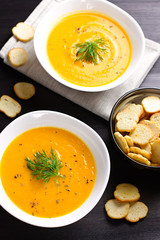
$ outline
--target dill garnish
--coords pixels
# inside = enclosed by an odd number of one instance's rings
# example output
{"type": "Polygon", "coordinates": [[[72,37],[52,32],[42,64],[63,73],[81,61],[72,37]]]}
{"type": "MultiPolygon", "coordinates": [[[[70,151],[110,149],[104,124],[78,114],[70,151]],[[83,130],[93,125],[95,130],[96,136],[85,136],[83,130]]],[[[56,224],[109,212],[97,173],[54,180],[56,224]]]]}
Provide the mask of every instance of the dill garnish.
{"type": "Polygon", "coordinates": [[[106,41],[102,38],[91,41],[87,41],[83,43],[76,44],[74,47],[78,49],[76,55],[77,59],[76,57],[75,63],[77,61],[87,62],[91,63],[98,64],[98,62],[103,60],[103,58],[100,53],[105,52],[107,50],[106,47],[106,41]]]}
{"type": "Polygon", "coordinates": [[[28,158],[24,159],[27,161],[27,166],[32,172],[31,174],[38,180],[42,180],[42,182],[46,184],[52,177],[54,177],[57,183],[57,178],[60,177],[65,177],[59,173],[59,171],[63,166],[61,161],[57,159],[56,153],[55,155],[52,148],[51,147],[50,156],[47,156],[46,152],[43,149],[42,152],[39,152],[39,151],[34,154],[35,159],[34,157],[33,161],[28,158]]]}

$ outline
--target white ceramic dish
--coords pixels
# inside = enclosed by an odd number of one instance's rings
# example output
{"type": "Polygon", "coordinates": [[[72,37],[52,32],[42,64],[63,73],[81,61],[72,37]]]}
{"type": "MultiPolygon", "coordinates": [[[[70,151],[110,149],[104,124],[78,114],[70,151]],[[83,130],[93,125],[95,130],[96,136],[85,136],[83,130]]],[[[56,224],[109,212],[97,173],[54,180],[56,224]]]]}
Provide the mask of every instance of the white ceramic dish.
{"type": "Polygon", "coordinates": [[[118,86],[130,77],[133,72],[135,72],[141,61],[144,53],[145,41],[143,33],[140,27],[136,21],[126,12],[115,5],[105,0],[66,0],[58,4],[45,15],[45,16],[38,25],[35,33],[34,40],[34,44],[35,52],[40,63],[43,67],[48,73],[50,75],[59,82],[71,88],[78,90],[90,92],[95,92],[107,90],[118,86]],[[46,51],[46,43],[49,33],[49,31],[53,26],[56,22],[58,18],[66,14],[78,10],[88,10],[100,12],[109,16],[114,19],[124,28],[128,35],[131,41],[132,47],[133,52],[131,61],[129,66],[125,72],[118,79],[111,83],[102,86],[94,87],[85,87],[76,85],[68,82],[60,77],[57,73],[52,67],[49,62],[46,51]]]}
{"type": "Polygon", "coordinates": [[[67,130],[77,135],[87,144],[91,151],[95,159],[97,171],[97,176],[96,180],[95,185],[91,194],[87,200],[76,210],[68,214],[61,217],[53,218],[41,218],[29,215],[20,209],[10,200],[5,191],[0,180],[0,203],[3,208],[11,214],[17,218],[27,223],[38,226],[43,227],[59,227],[67,225],[75,222],[79,220],[87,214],[93,209],[100,199],[107,185],[109,179],[110,169],[110,160],[109,156],[108,151],[104,143],[98,134],[91,128],[82,122],[74,118],[64,114],[56,112],[50,111],[36,111],[34,112],[28,113],[21,116],[13,121],[1,132],[0,137],[0,159],[1,159],[6,148],[12,140],[20,134],[29,129],[37,127],[46,126],[52,126],[62,128],[67,130]]]}

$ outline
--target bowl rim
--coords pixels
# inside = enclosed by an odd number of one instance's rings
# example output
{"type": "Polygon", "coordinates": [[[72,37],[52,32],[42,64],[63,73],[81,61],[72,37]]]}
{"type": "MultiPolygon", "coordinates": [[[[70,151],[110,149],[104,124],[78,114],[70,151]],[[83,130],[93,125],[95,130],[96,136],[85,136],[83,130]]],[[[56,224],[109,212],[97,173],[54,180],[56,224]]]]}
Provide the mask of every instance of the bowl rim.
{"type": "MultiPolygon", "coordinates": [[[[110,83],[94,87],[88,87],[77,85],[66,80],[61,77],[49,64],[50,63],[43,64],[43,60],[42,60],[40,55],[39,52],[38,44],[37,43],[39,39],[38,36],[38,32],[41,32],[40,27],[43,22],[52,11],[54,12],[54,9],[51,9],[42,19],[39,23],[35,31],[34,39],[33,43],[36,56],[41,65],[44,69],[53,79],[62,84],[72,89],[73,89],[85,92],[99,92],[108,90],[116,87],[120,85],[128,79],[137,69],[141,62],[144,55],[145,45],[145,38],[142,29],[139,24],[131,15],[121,8],[114,4],[108,1],[102,0],[96,0],[96,1],[106,5],[106,6],[110,6],[118,12],[128,18],[136,28],[138,33],[139,33],[139,41],[141,41],[141,51],[139,52],[139,56],[134,66],[130,70],[125,77],[124,74],[127,70],[117,79],[110,83]]],[[[58,2],[59,6],[57,5],[56,7],[63,7],[63,4],[71,4],[69,3],[74,1],[72,0],[64,0],[66,1],[58,2]]],[[[90,0],[86,0],[84,1],[89,3],[92,1],[90,0]]],[[[81,2],[83,0],[73,0],[81,2]]],[[[109,16],[110,15],[106,13],[106,15],[108,15],[109,16]]]]}
{"type": "Polygon", "coordinates": [[[109,119],[109,123],[110,133],[112,137],[112,139],[115,145],[118,150],[122,155],[122,156],[126,156],[124,157],[129,161],[142,168],[147,169],[157,170],[160,169],[160,166],[149,166],[134,160],[135,159],[132,159],[125,154],[121,149],[118,144],[114,136],[114,135],[112,120],[113,115],[116,108],[119,103],[123,102],[123,99],[127,97],[128,95],[132,94],[137,93],[144,90],[155,90],[160,91],[160,88],[156,87],[139,87],[141,88],[136,88],[129,91],[122,95],[115,103],[111,111],[109,119]]]}
{"type": "MultiPolygon", "coordinates": [[[[90,196],[86,199],[84,203],[76,209],[70,213],[66,214],[66,215],[54,218],[46,218],[36,217],[29,214],[25,212],[15,205],[12,201],[8,196],[4,189],[0,177],[0,191],[2,194],[2,198],[0,198],[0,205],[10,214],[20,220],[24,222],[35,226],[42,227],[50,228],[61,227],[68,225],[69,225],[78,221],[84,217],[97,205],[101,198],[108,184],[109,179],[110,175],[110,170],[111,166],[109,153],[106,145],[102,139],[97,132],[85,123],[76,118],[60,112],[47,110],[36,110],[38,111],[33,111],[22,115],[14,120],[4,128],[0,135],[0,140],[1,142],[3,136],[8,128],[13,128],[15,124],[21,122],[24,126],[24,119],[26,118],[34,115],[38,117],[40,113],[41,114],[52,114],[53,116],[57,116],[62,117],[65,119],[67,118],[69,122],[70,120],[77,123],[77,125],[81,126],[90,132],[92,137],[95,136],[104,151],[106,160],[105,163],[107,167],[105,171],[104,181],[99,192],[97,192],[97,194],[96,198],[92,199],[91,203],[89,208],[84,213],[84,209],[81,207],[85,203],[90,196]],[[12,210],[6,205],[4,199],[3,201],[4,196],[4,192],[7,197],[9,202],[13,205],[13,209],[12,210]],[[79,216],[77,216],[77,212],[81,208],[82,212],[78,212],[79,216]],[[52,219],[55,219],[53,220],[54,224],[52,223],[52,219]],[[59,221],[57,225],[56,220],[59,221]],[[18,213],[22,213],[22,215],[20,214],[18,213]]],[[[69,131],[76,135],[85,142],[80,136],[72,131],[69,130],[64,127],[59,127],[68,130],[69,131]]],[[[45,123],[37,127],[47,126],[45,123]]],[[[38,126],[33,126],[35,127],[27,128],[30,129],[35,128],[38,126]]],[[[2,150],[2,157],[3,155],[5,150],[2,150]]],[[[95,158],[96,166],[98,161],[95,158]]],[[[12,139],[7,145],[6,149],[10,143],[12,139]]],[[[25,129],[22,133],[26,131],[28,131],[25,129]]],[[[52,126],[57,125],[54,123],[52,126]]],[[[21,134],[18,133],[17,136],[21,134]]]]}

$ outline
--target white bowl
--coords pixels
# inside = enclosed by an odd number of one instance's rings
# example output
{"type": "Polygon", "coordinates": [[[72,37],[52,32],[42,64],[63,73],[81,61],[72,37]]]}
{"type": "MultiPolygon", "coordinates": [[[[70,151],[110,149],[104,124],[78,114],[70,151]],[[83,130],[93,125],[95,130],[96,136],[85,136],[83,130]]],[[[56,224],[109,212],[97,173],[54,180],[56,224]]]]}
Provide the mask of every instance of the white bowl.
{"type": "Polygon", "coordinates": [[[20,209],[10,200],[3,187],[2,183],[0,178],[0,203],[3,208],[11,214],[17,218],[27,223],[38,226],[43,227],[59,227],[64,226],[70,224],[79,220],[87,214],[93,209],[100,199],[107,185],[109,179],[110,169],[110,160],[109,156],[108,151],[104,143],[98,134],[91,128],[82,122],[74,118],[64,114],[56,112],[50,111],[35,111],[23,115],[13,121],[1,132],[0,137],[0,159],[2,159],[3,154],[5,150],[11,141],[16,137],[25,131],[36,127],[49,126],[59,127],[60,128],[65,129],[75,134],[83,140],[87,145],[90,149],[95,159],[97,174],[96,181],[93,190],[88,198],[79,208],[72,212],[66,215],[60,217],[54,218],[42,218],[33,216],[26,213],[20,209]]]}
{"type": "Polygon", "coordinates": [[[107,90],[116,87],[121,84],[130,77],[133,72],[135,72],[141,61],[144,53],[145,45],[145,41],[143,33],[140,27],[136,21],[126,12],[115,5],[105,0],[66,0],[58,4],[45,15],[45,16],[38,25],[35,33],[34,40],[34,44],[35,52],[40,63],[47,72],[55,79],[59,82],[71,88],[78,90],[89,92],[95,92],[107,90]],[[129,37],[131,41],[132,47],[132,56],[131,61],[126,71],[116,80],[108,84],[102,86],[94,87],[86,87],[73,84],[65,80],[59,76],[49,63],[46,48],[46,44],[51,26],[53,27],[57,19],[65,14],[78,10],[90,10],[100,12],[109,16],[117,21],[125,30],[129,37]]]}

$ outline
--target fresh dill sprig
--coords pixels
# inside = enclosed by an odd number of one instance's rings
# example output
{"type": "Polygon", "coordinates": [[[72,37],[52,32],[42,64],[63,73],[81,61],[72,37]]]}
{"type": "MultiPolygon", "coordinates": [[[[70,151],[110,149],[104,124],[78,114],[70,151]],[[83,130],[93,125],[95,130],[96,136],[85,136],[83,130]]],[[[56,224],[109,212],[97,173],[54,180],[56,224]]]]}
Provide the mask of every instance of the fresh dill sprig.
{"type": "Polygon", "coordinates": [[[87,41],[83,43],[79,43],[74,46],[74,47],[78,49],[76,55],[77,59],[76,57],[75,63],[77,61],[87,62],[91,63],[98,64],[99,60],[102,61],[103,59],[103,58],[100,53],[105,52],[107,50],[106,41],[102,38],[91,41],[87,41]]]}
{"type": "Polygon", "coordinates": [[[57,182],[57,180],[58,177],[65,177],[59,173],[59,171],[63,166],[61,161],[57,159],[56,153],[55,155],[52,148],[51,147],[50,156],[47,156],[45,150],[42,150],[42,152],[39,152],[39,151],[34,154],[35,159],[34,157],[33,161],[28,158],[24,159],[27,161],[27,166],[32,172],[31,174],[38,180],[42,180],[42,182],[46,184],[53,176],[57,182]]]}

